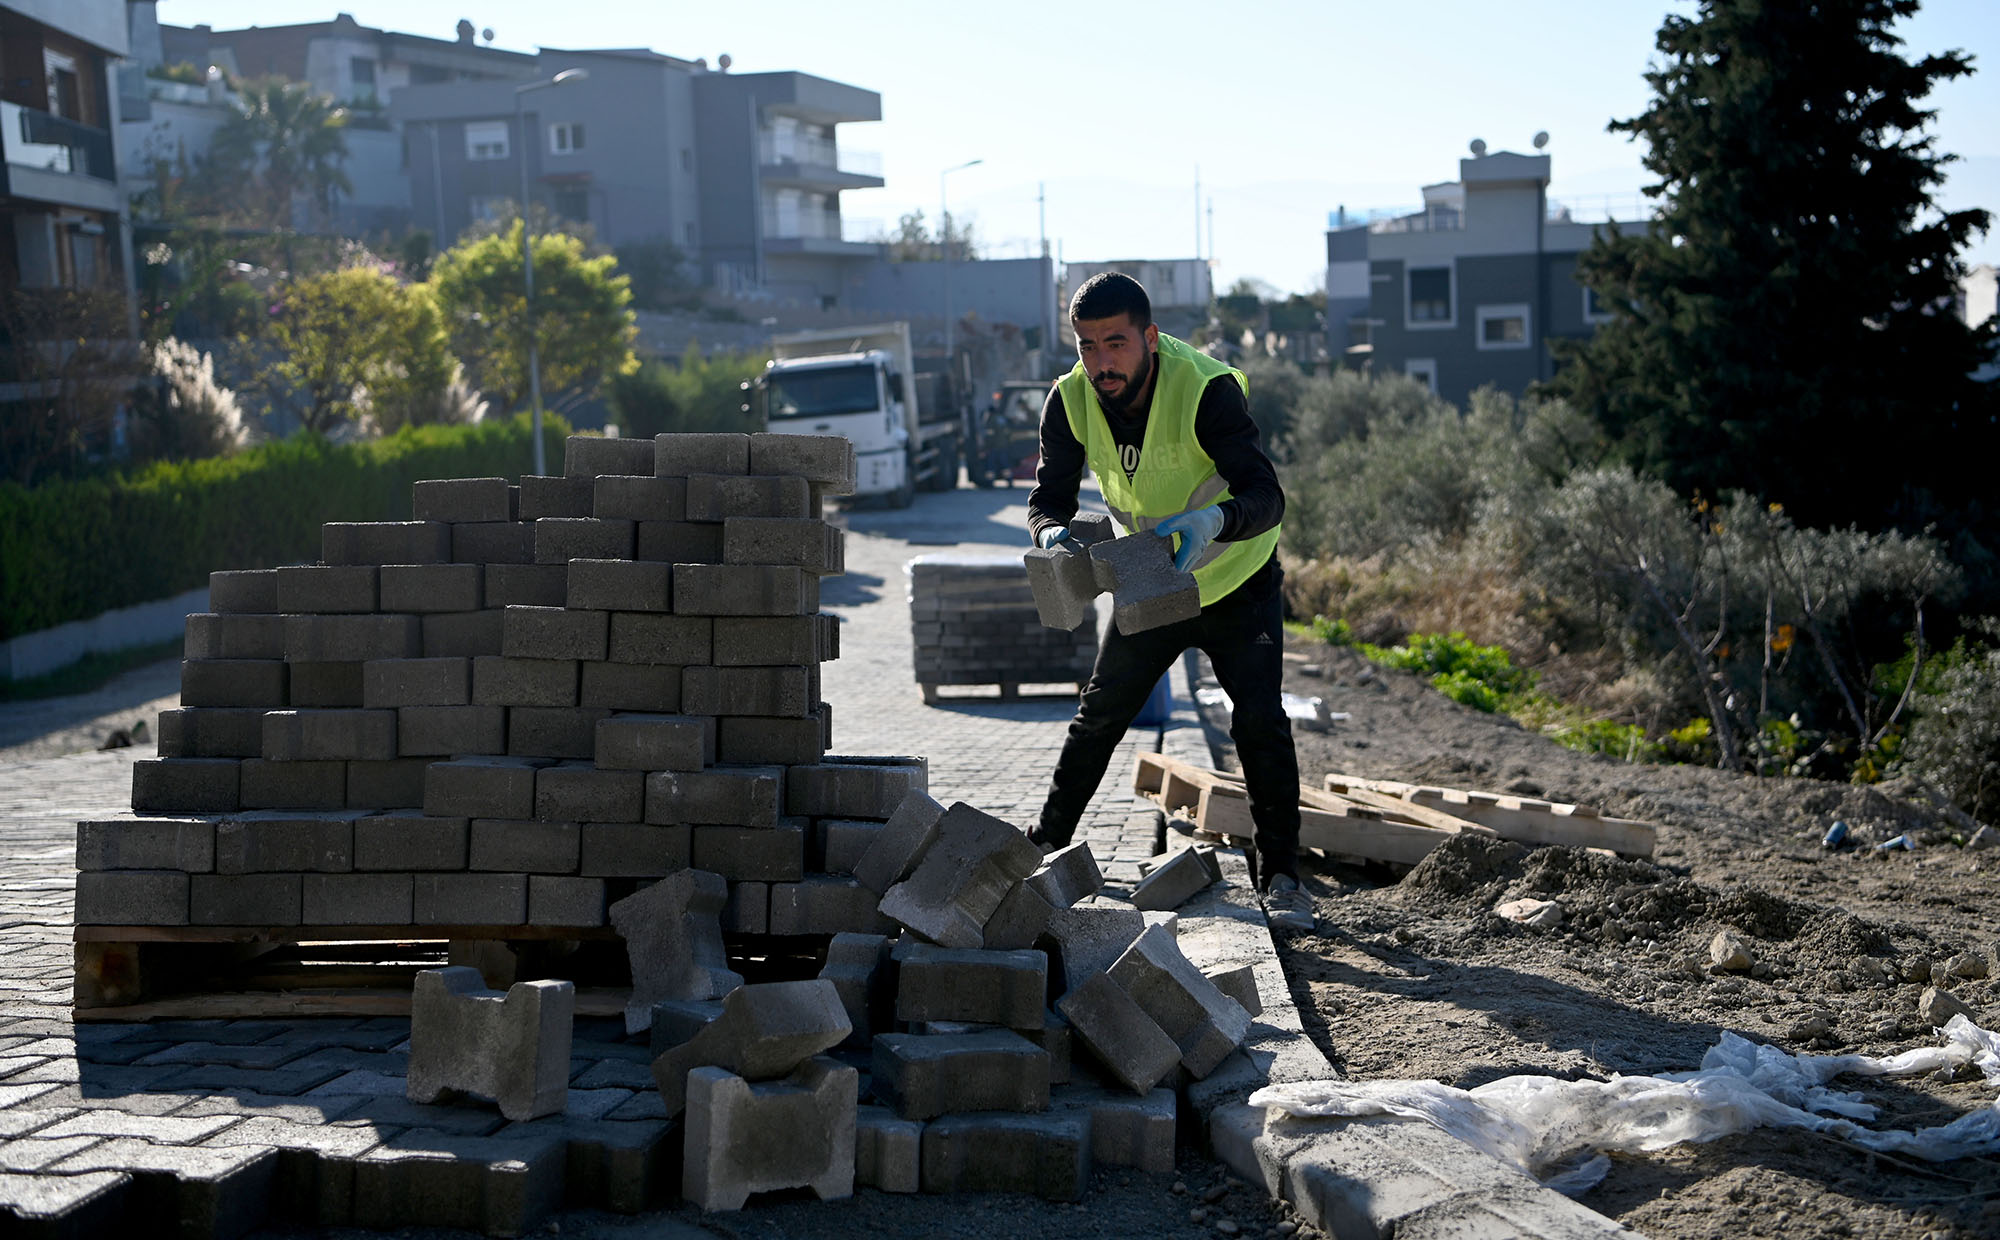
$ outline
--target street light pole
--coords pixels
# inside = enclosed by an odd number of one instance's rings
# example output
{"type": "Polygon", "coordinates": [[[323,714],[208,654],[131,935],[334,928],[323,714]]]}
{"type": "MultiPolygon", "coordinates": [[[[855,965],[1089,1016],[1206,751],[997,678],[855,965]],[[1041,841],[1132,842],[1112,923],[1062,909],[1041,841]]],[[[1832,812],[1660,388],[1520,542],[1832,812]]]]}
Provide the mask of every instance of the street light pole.
{"type": "Polygon", "coordinates": [[[947,231],[948,211],[946,179],[951,173],[982,164],[984,159],[975,159],[940,171],[940,216],[938,224],[943,270],[943,294],[945,325],[945,356],[946,372],[952,376],[955,394],[957,384],[954,351],[955,344],[952,299],[952,277],[953,263],[947,231]]]}
{"type": "Polygon", "coordinates": [[[547,474],[543,439],[543,411],[539,369],[538,326],[534,308],[534,280],[532,250],[532,223],[527,160],[529,137],[525,122],[524,97],[527,92],[587,79],[588,69],[567,69],[546,80],[515,87],[516,130],[520,143],[518,162],[521,200],[522,247],[524,266],[524,308],[528,330],[529,372],[531,399],[534,473],[538,476],[547,474]]]}

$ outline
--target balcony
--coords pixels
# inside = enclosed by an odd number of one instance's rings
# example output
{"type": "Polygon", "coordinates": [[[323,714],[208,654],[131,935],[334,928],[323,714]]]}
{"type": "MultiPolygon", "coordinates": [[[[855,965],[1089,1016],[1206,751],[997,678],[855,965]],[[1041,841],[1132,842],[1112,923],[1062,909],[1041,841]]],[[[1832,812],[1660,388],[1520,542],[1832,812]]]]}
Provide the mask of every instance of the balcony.
{"type": "Polygon", "coordinates": [[[873,152],[847,150],[829,139],[796,135],[781,136],[765,129],[759,133],[759,157],[762,167],[761,178],[766,184],[830,190],[875,188],[883,186],[880,155],[873,152]]]}
{"type": "Polygon", "coordinates": [[[11,103],[0,102],[0,156],[4,156],[5,192],[18,196],[61,204],[116,212],[119,205],[111,134],[105,130],[11,103]]]}
{"type": "Polygon", "coordinates": [[[762,229],[765,248],[768,252],[864,256],[873,256],[880,247],[883,228],[881,220],[845,218],[834,211],[784,211],[767,205],[762,214],[762,229]]]}

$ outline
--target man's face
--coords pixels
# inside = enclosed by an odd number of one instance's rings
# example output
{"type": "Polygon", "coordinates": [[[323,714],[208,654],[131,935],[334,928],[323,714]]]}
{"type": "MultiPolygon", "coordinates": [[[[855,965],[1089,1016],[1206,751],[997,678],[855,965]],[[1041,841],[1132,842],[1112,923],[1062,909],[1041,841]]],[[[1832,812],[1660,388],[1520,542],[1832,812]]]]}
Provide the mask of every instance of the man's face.
{"type": "Polygon", "coordinates": [[[1151,375],[1153,351],[1157,346],[1158,330],[1155,324],[1141,330],[1134,327],[1128,314],[1120,314],[1109,318],[1072,321],[1077,341],[1079,359],[1091,381],[1099,399],[1108,410],[1122,413],[1145,391],[1151,375]]]}

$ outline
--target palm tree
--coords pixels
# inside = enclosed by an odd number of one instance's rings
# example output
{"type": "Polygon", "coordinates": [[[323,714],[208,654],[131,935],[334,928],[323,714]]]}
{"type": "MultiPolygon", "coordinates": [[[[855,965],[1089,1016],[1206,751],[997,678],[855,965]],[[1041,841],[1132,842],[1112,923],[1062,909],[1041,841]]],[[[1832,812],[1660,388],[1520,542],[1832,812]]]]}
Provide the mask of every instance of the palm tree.
{"type": "Polygon", "coordinates": [[[291,225],[294,198],[303,191],[322,223],[331,215],[336,193],[353,190],[345,172],[347,111],[305,85],[273,77],[250,82],[241,89],[238,111],[214,134],[207,163],[212,192],[225,196],[255,226],[284,230],[291,225]]]}

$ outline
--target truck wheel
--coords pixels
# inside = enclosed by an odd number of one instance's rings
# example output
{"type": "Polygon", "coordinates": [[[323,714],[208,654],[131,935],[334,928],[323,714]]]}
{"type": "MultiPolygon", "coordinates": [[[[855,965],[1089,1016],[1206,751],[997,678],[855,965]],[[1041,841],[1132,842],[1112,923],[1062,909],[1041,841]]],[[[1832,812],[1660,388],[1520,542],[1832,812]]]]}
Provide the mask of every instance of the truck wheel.
{"type": "Polygon", "coordinates": [[[906,458],[905,476],[900,486],[887,497],[890,508],[903,509],[910,507],[914,501],[916,489],[916,461],[913,453],[906,458]]]}
{"type": "Polygon", "coordinates": [[[956,489],[959,460],[958,437],[953,436],[938,446],[934,466],[934,471],[926,486],[927,490],[938,492],[950,491],[956,489]]]}

